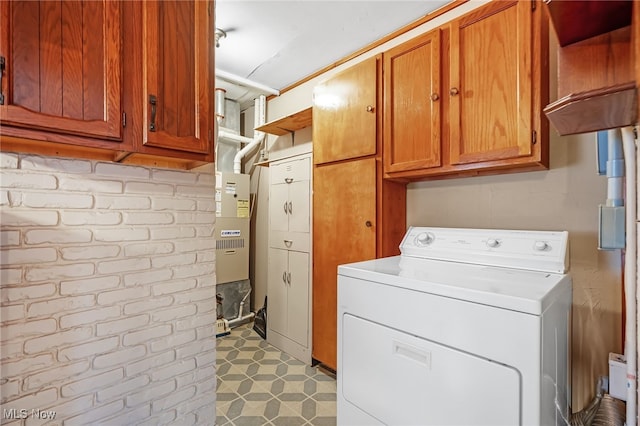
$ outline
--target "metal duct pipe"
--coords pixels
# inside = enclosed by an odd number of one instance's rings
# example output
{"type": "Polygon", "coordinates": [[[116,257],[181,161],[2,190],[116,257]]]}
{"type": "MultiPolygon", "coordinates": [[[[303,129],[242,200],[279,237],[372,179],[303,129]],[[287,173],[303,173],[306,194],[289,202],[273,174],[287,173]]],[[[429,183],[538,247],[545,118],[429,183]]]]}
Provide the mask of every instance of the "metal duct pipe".
{"type": "Polygon", "coordinates": [[[226,90],[221,88],[215,88],[215,113],[218,124],[225,118],[225,106],[226,90]]]}

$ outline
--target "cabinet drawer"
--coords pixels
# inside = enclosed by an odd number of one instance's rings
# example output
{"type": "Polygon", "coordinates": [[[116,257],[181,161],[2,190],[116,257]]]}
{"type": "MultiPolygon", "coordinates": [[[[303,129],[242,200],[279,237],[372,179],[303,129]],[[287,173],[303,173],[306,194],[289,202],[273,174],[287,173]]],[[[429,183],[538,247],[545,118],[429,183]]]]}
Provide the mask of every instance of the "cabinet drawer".
{"type": "Polygon", "coordinates": [[[310,233],[305,233],[289,232],[271,231],[269,242],[270,247],[288,250],[307,252],[310,252],[310,233]]]}
{"type": "Polygon", "coordinates": [[[308,157],[300,159],[285,161],[270,165],[271,184],[278,184],[291,183],[295,181],[310,180],[310,162],[308,157]]]}

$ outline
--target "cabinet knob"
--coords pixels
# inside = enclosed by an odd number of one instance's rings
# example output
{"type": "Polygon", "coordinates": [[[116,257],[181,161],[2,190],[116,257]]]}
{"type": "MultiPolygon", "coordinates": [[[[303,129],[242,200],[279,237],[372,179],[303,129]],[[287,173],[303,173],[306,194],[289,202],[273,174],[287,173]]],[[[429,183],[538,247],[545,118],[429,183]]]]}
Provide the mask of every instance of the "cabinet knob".
{"type": "Polygon", "coordinates": [[[366,227],[372,227],[372,222],[368,220],[365,222],[366,227]]]}
{"type": "Polygon", "coordinates": [[[459,94],[459,92],[458,88],[454,87],[450,89],[450,94],[451,96],[455,96],[459,94]]]}
{"type": "Polygon", "coordinates": [[[374,107],[371,105],[367,105],[366,110],[368,112],[372,112],[374,111],[374,107]]]}
{"type": "Polygon", "coordinates": [[[434,101],[434,102],[439,100],[439,95],[437,93],[433,93],[431,96],[431,100],[434,101]]]}
{"type": "Polygon", "coordinates": [[[293,182],[293,178],[285,178],[285,182],[288,184],[291,184],[293,182]]]}

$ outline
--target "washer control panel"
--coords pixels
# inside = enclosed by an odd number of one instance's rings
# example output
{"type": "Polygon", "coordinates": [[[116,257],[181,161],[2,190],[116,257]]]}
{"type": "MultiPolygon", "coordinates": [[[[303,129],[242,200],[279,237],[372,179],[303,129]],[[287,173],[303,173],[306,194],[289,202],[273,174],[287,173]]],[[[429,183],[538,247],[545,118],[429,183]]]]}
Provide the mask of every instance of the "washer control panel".
{"type": "Polygon", "coordinates": [[[459,228],[410,227],[400,245],[401,255],[408,256],[486,265],[560,273],[565,273],[568,269],[568,233],[564,231],[535,231],[459,228]]]}

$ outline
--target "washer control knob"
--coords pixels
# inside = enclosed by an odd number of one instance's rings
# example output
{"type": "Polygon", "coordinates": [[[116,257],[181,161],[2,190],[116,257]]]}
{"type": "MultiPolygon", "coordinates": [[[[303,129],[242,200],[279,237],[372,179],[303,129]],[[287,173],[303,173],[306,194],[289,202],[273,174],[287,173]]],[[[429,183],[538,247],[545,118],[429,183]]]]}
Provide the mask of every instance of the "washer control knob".
{"type": "Polygon", "coordinates": [[[486,243],[488,247],[495,248],[499,246],[500,246],[500,241],[495,239],[488,239],[486,243]]]}
{"type": "Polygon", "coordinates": [[[547,242],[543,241],[536,241],[534,245],[534,249],[537,251],[545,251],[550,249],[551,248],[547,242]]]}
{"type": "Polygon", "coordinates": [[[430,245],[435,240],[435,236],[431,233],[425,232],[421,232],[416,236],[415,241],[416,245],[419,246],[423,246],[430,245]]]}

